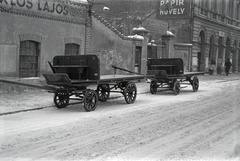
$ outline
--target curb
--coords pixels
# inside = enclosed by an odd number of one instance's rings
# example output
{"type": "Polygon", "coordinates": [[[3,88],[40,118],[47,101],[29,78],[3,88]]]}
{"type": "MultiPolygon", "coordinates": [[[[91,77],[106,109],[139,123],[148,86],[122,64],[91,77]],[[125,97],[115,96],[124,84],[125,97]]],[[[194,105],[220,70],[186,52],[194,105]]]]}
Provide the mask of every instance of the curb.
{"type": "MultiPolygon", "coordinates": [[[[26,109],[14,111],[8,112],[0,113],[0,116],[9,115],[23,112],[27,112],[31,111],[42,110],[42,109],[55,107],[56,106],[48,106],[44,107],[40,107],[36,108],[26,109]]],[[[123,97],[124,96],[114,96],[116,97],[112,97],[107,100],[110,100],[115,99],[123,97]]],[[[149,93],[151,92],[139,92],[141,93],[137,93],[137,95],[149,93]]],[[[82,104],[80,103],[69,103],[69,105],[82,104]]]]}

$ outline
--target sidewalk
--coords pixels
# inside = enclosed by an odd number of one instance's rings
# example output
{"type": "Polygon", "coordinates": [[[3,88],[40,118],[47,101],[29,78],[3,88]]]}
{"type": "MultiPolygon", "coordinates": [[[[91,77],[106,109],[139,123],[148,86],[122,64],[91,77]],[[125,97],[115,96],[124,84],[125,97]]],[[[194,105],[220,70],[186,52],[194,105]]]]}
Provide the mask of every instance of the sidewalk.
{"type": "MultiPolygon", "coordinates": [[[[51,107],[55,107],[55,106],[53,102],[53,98],[54,94],[52,93],[48,93],[47,91],[43,90],[38,90],[34,89],[30,88],[32,89],[27,89],[23,92],[15,92],[17,91],[9,92],[1,92],[0,90],[0,116],[2,115],[14,113],[40,109],[51,107]]],[[[240,82],[240,73],[234,74],[236,73],[232,74],[228,75],[230,76],[220,75],[202,75],[198,76],[201,84],[201,82],[212,81],[216,81],[223,80],[221,81],[239,80],[240,82]]],[[[137,87],[137,90],[138,94],[145,93],[149,92],[149,88],[150,84],[148,83],[142,82],[138,82],[140,83],[136,83],[137,87]]],[[[114,98],[122,96],[121,94],[110,94],[110,98],[114,97],[114,98]]]]}

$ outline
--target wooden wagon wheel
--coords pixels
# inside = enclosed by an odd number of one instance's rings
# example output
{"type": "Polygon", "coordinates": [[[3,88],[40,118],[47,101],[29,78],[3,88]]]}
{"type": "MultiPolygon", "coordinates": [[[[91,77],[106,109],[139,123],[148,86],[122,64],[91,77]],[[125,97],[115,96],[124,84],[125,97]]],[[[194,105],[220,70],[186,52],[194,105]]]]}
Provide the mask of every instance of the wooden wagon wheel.
{"type": "Polygon", "coordinates": [[[100,84],[99,86],[98,84],[97,90],[98,100],[102,102],[106,102],[109,97],[110,93],[110,89],[108,84],[100,84]]]}
{"type": "Polygon", "coordinates": [[[87,90],[85,94],[84,93],[83,104],[84,109],[88,112],[93,111],[95,110],[97,106],[98,98],[97,93],[93,90],[87,90]]]}
{"type": "Polygon", "coordinates": [[[54,96],[54,103],[56,107],[60,109],[61,108],[65,108],[69,103],[69,95],[67,91],[58,91],[60,92],[56,92],[54,96]]]}
{"type": "Polygon", "coordinates": [[[137,93],[137,89],[135,83],[131,82],[127,83],[127,84],[123,92],[125,100],[128,104],[134,103],[136,99],[137,93]]]}
{"type": "Polygon", "coordinates": [[[194,76],[192,82],[192,88],[194,92],[198,91],[199,85],[199,81],[198,77],[194,76]]]}
{"type": "Polygon", "coordinates": [[[157,85],[156,81],[151,81],[150,86],[150,90],[151,94],[156,94],[157,90],[157,85]]]}
{"type": "Polygon", "coordinates": [[[180,85],[179,81],[176,80],[174,83],[173,87],[173,91],[175,95],[178,95],[180,91],[180,85]]]}

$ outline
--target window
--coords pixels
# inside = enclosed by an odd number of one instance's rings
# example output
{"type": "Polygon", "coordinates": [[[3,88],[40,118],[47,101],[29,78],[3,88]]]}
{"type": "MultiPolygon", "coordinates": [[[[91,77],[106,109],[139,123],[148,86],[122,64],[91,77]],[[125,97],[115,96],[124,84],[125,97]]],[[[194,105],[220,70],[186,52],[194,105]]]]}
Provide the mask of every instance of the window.
{"type": "Polygon", "coordinates": [[[20,48],[19,65],[19,77],[38,77],[39,75],[39,48],[40,44],[38,42],[32,41],[21,41],[20,44],[20,48]]]}
{"type": "Polygon", "coordinates": [[[69,44],[65,44],[65,55],[79,55],[79,51],[80,45],[73,43],[67,43],[69,44]]]}
{"type": "Polygon", "coordinates": [[[211,11],[212,9],[215,13],[217,10],[217,0],[211,0],[211,11]]]}
{"type": "Polygon", "coordinates": [[[234,1],[232,0],[230,0],[228,6],[228,16],[232,18],[233,18],[234,8],[234,1]]]}
{"type": "Polygon", "coordinates": [[[221,13],[224,14],[225,14],[225,7],[226,3],[225,5],[225,0],[222,0],[221,5],[221,13]]]}
{"type": "Polygon", "coordinates": [[[141,73],[141,66],[142,52],[142,47],[137,46],[136,48],[135,55],[135,72],[141,73]]]}
{"type": "Polygon", "coordinates": [[[235,14],[236,14],[235,17],[238,21],[240,18],[240,1],[238,2],[237,2],[235,14]]]}

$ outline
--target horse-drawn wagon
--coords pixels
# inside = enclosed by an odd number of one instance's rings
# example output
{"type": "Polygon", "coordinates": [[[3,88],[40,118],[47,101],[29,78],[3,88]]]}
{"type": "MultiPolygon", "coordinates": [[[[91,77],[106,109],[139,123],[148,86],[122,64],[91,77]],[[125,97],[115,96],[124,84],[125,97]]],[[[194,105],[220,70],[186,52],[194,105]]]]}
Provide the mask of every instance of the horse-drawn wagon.
{"type": "Polygon", "coordinates": [[[184,72],[184,64],[182,59],[180,58],[163,58],[159,59],[148,59],[147,64],[148,68],[147,73],[148,75],[152,75],[156,76],[150,79],[150,91],[152,94],[156,94],[158,88],[164,88],[170,90],[172,90],[176,95],[180,93],[181,84],[190,85],[191,85],[194,92],[198,91],[199,85],[199,80],[197,76],[198,75],[202,75],[205,73],[203,72],[184,72]]]}
{"type": "MultiPolygon", "coordinates": [[[[98,101],[105,102],[107,101],[111,93],[121,93],[124,97],[127,104],[130,104],[135,102],[137,95],[137,87],[134,81],[144,79],[150,76],[137,74],[119,75],[115,74],[109,75],[100,75],[100,63],[99,58],[95,55],[73,55],[71,56],[55,56],[52,63],[48,62],[53,72],[48,74],[43,74],[47,84],[46,86],[41,86],[22,83],[9,81],[5,80],[0,80],[0,82],[8,83],[44,89],[48,90],[50,92],[54,93],[54,103],[57,108],[64,108],[68,106],[70,100],[76,100],[83,104],[84,109],[89,112],[89,111],[93,111],[97,108],[98,101]],[[90,85],[97,86],[95,90],[89,87],[90,85]]],[[[116,72],[116,69],[125,70],[114,66],[113,67],[116,72]]],[[[124,70],[133,73],[131,71],[124,70]]]]}

